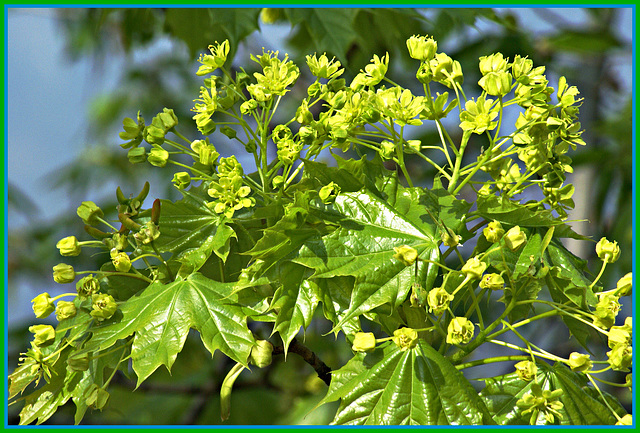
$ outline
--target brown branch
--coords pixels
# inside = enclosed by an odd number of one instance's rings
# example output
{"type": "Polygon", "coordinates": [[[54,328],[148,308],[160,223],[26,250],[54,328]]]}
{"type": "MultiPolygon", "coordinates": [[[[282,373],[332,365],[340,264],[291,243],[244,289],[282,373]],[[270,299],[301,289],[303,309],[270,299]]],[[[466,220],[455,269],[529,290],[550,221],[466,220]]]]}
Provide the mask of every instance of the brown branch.
{"type": "MultiPolygon", "coordinates": [[[[331,381],[331,369],[311,350],[294,338],[289,346],[288,351],[298,355],[308,364],[313,367],[320,379],[329,386],[331,381]]],[[[284,354],[284,346],[278,346],[273,349],[272,355],[279,355],[284,354]]]]}

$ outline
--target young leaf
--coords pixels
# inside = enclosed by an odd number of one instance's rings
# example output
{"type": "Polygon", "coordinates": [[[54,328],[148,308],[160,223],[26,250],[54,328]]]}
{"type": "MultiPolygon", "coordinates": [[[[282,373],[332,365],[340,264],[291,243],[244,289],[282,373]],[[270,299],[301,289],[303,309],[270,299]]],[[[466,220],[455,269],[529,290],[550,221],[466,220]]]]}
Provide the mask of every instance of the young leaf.
{"type": "MultiPolygon", "coordinates": [[[[338,276],[355,276],[355,285],[351,295],[350,307],[336,327],[339,327],[348,320],[386,303],[396,307],[404,301],[415,278],[415,266],[406,266],[398,260],[394,259],[394,247],[408,245],[417,250],[419,257],[435,261],[439,260],[439,251],[433,236],[433,227],[419,219],[412,206],[403,214],[365,189],[359,192],[340,194],[333,205],[333,216],[338,218],[340,227],[328,235],[307,241],[293,261],[316,270],[311,278],[332,278],[338,276]]],[[[418,267],[417,280],[427,289],[433,284],[437,271],[435,265],[424,266],[421,262],[418,267]]],[[[420,215],[426,214],[423,209],[420,215]]]]}
{"type": "Polygon", "coordinates": [[[302,327],[306,329],[309,325],[318,303],[318,299],[314,290],[315,286],[311,284],[307,281],[309,270],[302,266],[287,262],[280,267],[280,280],[283,284],[275,293],[271,305],[271,309],[277,309],[278,311],[273,333],[278,332],[283,341],[285,355],[286,354],[290,343],[302,327]]]}
{"type": "Polygon", "coordinates": [[[184,198],[176,203],[166,200],[162,200],[162,211],[159,224],[161,235],[155,240],[155,245],[160,252],[172,252],[173,258],[182,262],[182,267],[179,272],[179,276],[186,276],[200,269],[213,252],[224,261],[229,253],[231,239],[236,237],[234,230],[226,224],[223,218],[208,207],[205,200],[197,194],[197,192],[182,191],[184,198]]]}
{"type": "Polygon", "coordinates": [[[99,325],[92,329],[93,335],[84,347],[84,351],[99,351],[111,346],[118,340],[134,335],[131,358],[133,368],[138,376],[138,386],[160,366],[164,365],[170,370],[187,337],[190,327],[199,331],[204,346],[213,354],[217,348],[235,361],[246,364],[254,339],[247,326],[246,317],[241,306],[235,305],[229,296],[235,283],[222,283],[211,280],[196,273],[185,279],[166,284],[156,282],[150,285],[138,295],[131,298],[119,306],[122,316],[120,320],[99,325]]]}
{"type": "Polygon", "coordinates": [[[403,352],[394,344],[390,343],[370,354],[358,354],[339,370],[333,372],[331,386],[321,404],[341,399],[341,403],[332,424],[367,425],[470,425],[493,424],[491,417],[483,402],[467,379],[445,358],[421,339],[416,346],[403,352]]]}

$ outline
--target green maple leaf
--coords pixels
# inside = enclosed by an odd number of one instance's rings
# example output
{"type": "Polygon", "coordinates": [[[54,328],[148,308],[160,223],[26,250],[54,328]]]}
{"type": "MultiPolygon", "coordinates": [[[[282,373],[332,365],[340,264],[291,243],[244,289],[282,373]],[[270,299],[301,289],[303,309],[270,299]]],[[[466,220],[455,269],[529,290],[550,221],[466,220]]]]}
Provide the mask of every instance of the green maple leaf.
{"type": "Polygon", "coordinates": [[[182,266],[179,272],[179,276],[186,276],[202,267],[213,252],[224,261],[229,254],[231,238],[237,236],[232,228],[227,225],[224,218],[217,214],[206,205],[207,201],[198,195],[198,191],[194,189],[194,192],[182,191],[184,198],[176,203],[166,200],[161,201],[161,214],[159,225],[161,234],[154,243],[160,252],[172,252],[173,258],[181,262],[182,266]]]}
{"type": "Polygon", "coordinates": [[[467,425],[494,424],[485,405],[469,382],[450,362],[424,341],[420,340],[414,348],[402,352],[395,344],[390,343],[369,354],[359,353],[339,370],[332,372],[332,381],[327,394],[320,404],[342,399],[332,424],[367,425],[443,425],[462,424],[467,425]]]}
{"type": "Polygon", "coordinates": [[[299,331],[301,327],[308,328],[319,300],[315,292],[315,285],[311,284],[306,278],[309,271],[302,266],[289,262],[282,266],[280,270],[282,285],[276,290],[270,308],[278,310],[273,333],[277,332],[281,335],[286,353],[290,343],[299,331]]]}
{"type": "Polygon", "coordinates": [[[436,265],[419,263],[417,275],[414,266],[407,266],[393,258],[395,247],[408,245],[416,249],[420,258],[438,261],[439,251],[433,235],[433,226],[426,222],[428,217],[424,208],[416,204],[415,195],[418,191],[409,189],[399,191],[393,206],[376,195],[364,189],[357,192],[341,193],[336,199],[331,210],[327,212],[328,217],[338,221],[339,227],[330,234],[307,241],[292,261],[316,270],[311,278],[332,278],[340,276],[354,276],[355,282],[348,310],[336,325],[336,329],[352,318],[389,302],[394,309],[405,300],[413,282],[418,281],[429,290],[437,273],[436,265]]]}
{"type": "Polygon", "coordinates": [[[196,273],[168,284],[157,282],[153,283],[137,295],[118,306],[122,316],[118,321],[108,321],[91,329],[93,335],[84,348],[85,352],[102,350],[113,345],[116,341],[134,335],[131,351],[132,365],[138,377],[138,385],[162,365],[170,369],[184,344],[190,328],[199,331],[204,346],[213,354],[217,348],[235,361],[245,364],[255,340],[246,323],[246,313],[241,305],[237,305],[229,295],[232,291],[234,283],[220,283],[196,273]]]}

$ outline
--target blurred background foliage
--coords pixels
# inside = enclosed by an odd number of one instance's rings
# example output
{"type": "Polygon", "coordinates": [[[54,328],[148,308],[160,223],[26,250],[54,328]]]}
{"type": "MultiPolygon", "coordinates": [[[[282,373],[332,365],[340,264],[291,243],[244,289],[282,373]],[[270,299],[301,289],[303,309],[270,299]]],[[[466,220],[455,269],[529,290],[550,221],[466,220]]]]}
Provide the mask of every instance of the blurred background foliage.
{"type": "MultiPolygon", "coordinates": [[[[606,268],[605,287],[615,287],[616,280],[632,268],[632,93],[620,74],[630,74],[632,57],[631,37],[623,38],[619,31],[622,10],[614,8],[579,9],[582,18],[577,24],[567,9],[496,9],[287,8],[263,10],[259,8],[152,8],[56,9],[60,31],[64,33],[69,60],[91,57],[97,67],[115,56],[125,58],[117,90],[97,97],[90,105],[90,133],[94,143],[65,169],[49,175],[50,185],[81,201],[87,191],[117,182],[126,194],[137,193],[145,180],[167,183],[164,198],[178,198],[168,181],[172,175],[144,165],[130,165],[117,137],[123,117],[134,117],[138,111],[149,121],[164,107],[173,108],[181,121],[180,130],[185,136],[198,137],[190,110],[201,84],[195,60],[211,43],[229,38],[235,65],[249,67],[249,53],[260,53],[262,49],[286,52],[301,68],[301,81],[308,81],[303,56],[316,52],[336,56],[346,68],[347,83],[376,54],[389,53],[392,63],[388,76],[397,83],[412,83],[418,63],[409,58],[404,41],[413,34],[433,35],[442,51],[461,62],[467,88],[479,80],[478,57],[499,51],[512,60],[515,54],[526,55],[537,65],[545,65],[552,87],[561,74],[578,87],[584,100],[580,118],[588,145],[574,153],[576,218],[589,220],[575,229],[582,234],[619,241],[623,258],[606,268]],[[546,23],[535,29],[532,22],[546,23]]],[[[189,341],[170,374],[160,371],[133,393],[134,381],[120,376],[111,388],[110,408],[84,417],[87,424],[219,424],[218,388],[230,365],[219,354],[212,360],[197,338],[189,341]]],[[[269,368],[240,376],[233,394],[231,424],[289,424],[330,422],[335,408],[325,406],[307,415],[326,392],[326,386],[314,376],[313,370],[292,354],[285,364],[276,361],[269,368]]],[[[60,261],[54,244],[65,235],[86,238],[74,211],[63,217],[9,231],[9,290],[19,290],[20,281],[29,280],[44,288],[52,286],[51,267],[60,261]]],[[[319,335],[328,331],[311,327],[305,341],[330,367],[338,368],[352,355],[344,345],[328,344],[319,335]]],[[[16,368],[18,352],[24,351],[30,338],[26,329],[29,323],[10,323],[9,370],[16,368]]],[[[19,185],[9,185],[9,209],[30,219],[40,211],[19,185]]],[[[578,255],[591,261],[596,272],[600,265],[594,253],[594,244],[583,242],[570,248],[578,255]]],[[[99,257],[83,256],[64,261],[80,269],[97,269],[99,257]]],[[[114,187],[91,199],[105,210],[115,209],[114,187]]],[[[567,356],[572,350],[564,334],[556,336],[554,353],[567,356]]],[[[48,423],[72,423],[74,407],[71,403],[48,423]]],[[[428,166],[411,166],[414,177],[432,178],[428,166]]],[[[236,150],[216,141],[215,145],[223,155],[235,154],[236,150]]],[[[426,142],[436,139],[433,131],[426,129],[419,138],[426,142]]],[[[14,421],[19,408],[11,407],[10,422],[14,421]]],[[[624,378],[613,375],[611,379],[624,382],[624,378]]]]}

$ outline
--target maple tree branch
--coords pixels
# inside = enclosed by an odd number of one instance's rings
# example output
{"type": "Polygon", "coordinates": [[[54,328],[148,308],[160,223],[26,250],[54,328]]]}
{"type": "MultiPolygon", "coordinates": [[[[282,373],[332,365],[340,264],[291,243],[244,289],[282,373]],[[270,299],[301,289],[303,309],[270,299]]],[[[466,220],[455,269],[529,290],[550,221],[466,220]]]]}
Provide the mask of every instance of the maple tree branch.
{"type": "MultiPolygon", "coordinates": [[[[314,352],[294,338],[291,342],[288,349],[289,352],[297,354],[308,364],[313,367],[320,379],[329,386],[331,381],[331,370],[314,352]]],[[[278,346],[274,348],[272,355],[279,355],[284,354],[284,346],[278,346]]]]}

